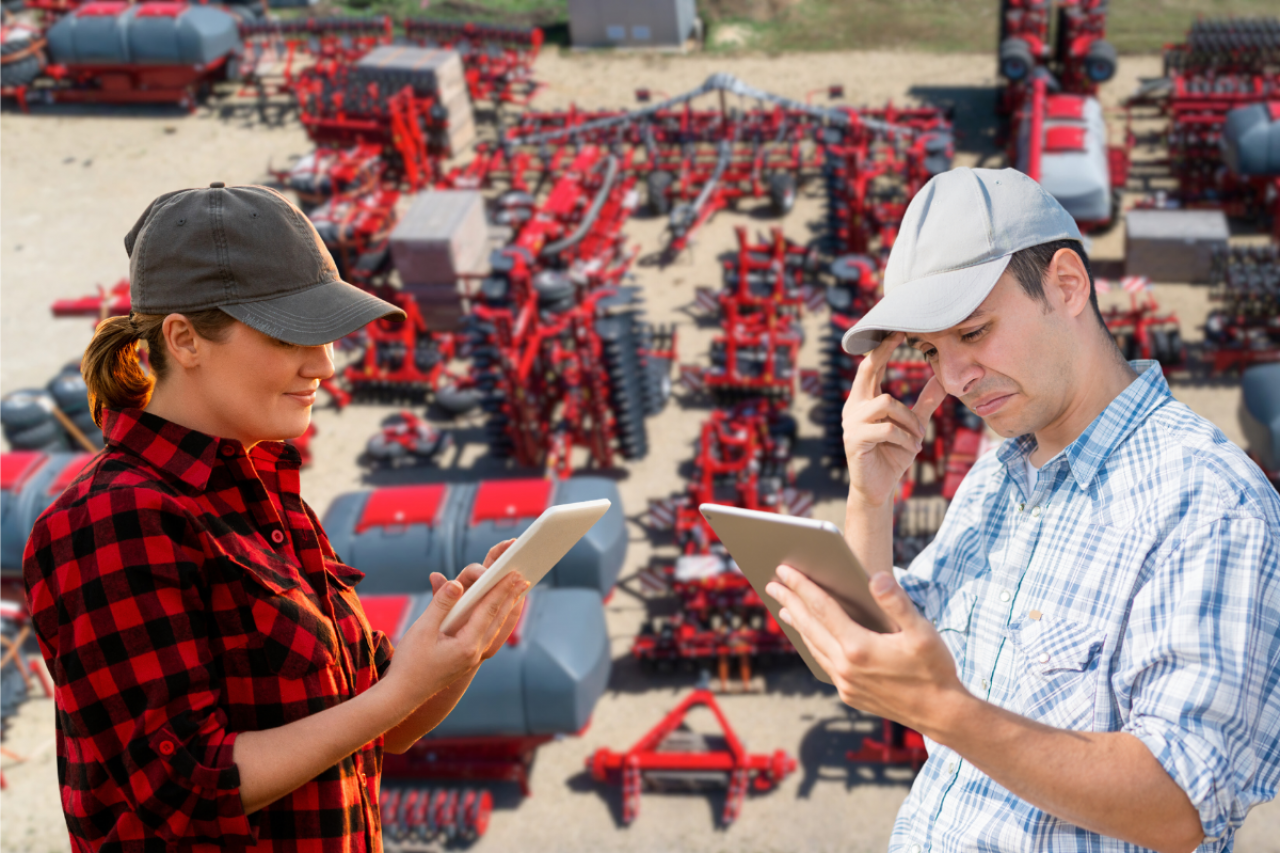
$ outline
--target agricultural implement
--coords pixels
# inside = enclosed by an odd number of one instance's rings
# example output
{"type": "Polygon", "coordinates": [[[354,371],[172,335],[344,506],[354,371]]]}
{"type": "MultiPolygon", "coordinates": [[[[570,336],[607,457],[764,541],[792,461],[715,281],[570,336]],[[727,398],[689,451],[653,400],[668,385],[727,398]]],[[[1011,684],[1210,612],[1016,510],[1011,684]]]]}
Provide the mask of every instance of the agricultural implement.
{"type": "Polygon", "coordinates": [[[601,748],[587,760],[586,766],[597,783],[621,782],[623,790],[622,824],[630,825],[639,814],[641,794],[645,785],[660,789],[697,790],[704,787],[727,788],[726,802],[720,821],[722,826],[729,826],[739,817],[748,789],[763,793],[777,787],[798,765],[783,749],[769,755],[748,753],[709,691],[699,688],[689,695],[656,726],[624,753],[601,748]],[[711,738],[692,731],[684,723],[689,712],[698,705],[707,708],[714,716],[722,731],[722,737],[711,738]]]}
{"type": "Polygon", "coordinates": [[[1280,361],[1280,248],[1274,243],[1268,246],[1234,247],[1216,257],[1214,276],[1217,282],[1210,297],[1218,304],[1207,318],[1205,325],[1205,349],[1213,372],[1242,371],[1252,364],[1280,361]]]}

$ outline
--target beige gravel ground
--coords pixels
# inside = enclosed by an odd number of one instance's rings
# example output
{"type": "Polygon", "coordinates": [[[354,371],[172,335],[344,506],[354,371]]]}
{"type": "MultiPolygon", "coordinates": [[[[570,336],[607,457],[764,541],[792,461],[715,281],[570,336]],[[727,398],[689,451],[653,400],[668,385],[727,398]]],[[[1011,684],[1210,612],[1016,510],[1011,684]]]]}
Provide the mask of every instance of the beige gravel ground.
{"type": "MultiPolygon", "coordinates": [[[[757,695],[725,695],[722,705],[748,746],[760,752],[783,748],[800,757],[803,767],[777,791],[748,801],[738,822],[727,831],[714,829],[720,797],[646,795],[639,820],[628,830],[617,826],[618,794],[595,789],[582,773],[584,759],[599,746],[625,748],[656,722],[691,686],[695,676],[642,677],[626,655],[645,611],[630,579],[656,551],[636,523],[623,584],[607,609],[615,663],[613,681],[585,735],[546,745],[538,754],[529,800],[503,795],[487,836],[473,848],[478,852],[505,850],[883,851],[907,783],[849,769],[841,756],[878,722],[856,717],[801,670],[776,671],[756,680],[757,695]]],[[[121,237],[152,197],[178,186],[262,181],[268,161],[278,164],[310,147],[296,123],[274,128],[243,116],[225,117],[208,110],[192,116],[151,112],[0,116],[0,391],[38,385],[82,352],[91,332],[87,321],[50,319],[48,307],[53,298],[83,295],[96,283],[109,285],[128,272],[121,237]]],[[[839,81],[854,102],[870,104],[926,96],[954,99],[962,133],[960,164],[995,164],[989,133],[994,61],[988,56],[887,53],[811,54],[783,57],[551,55],[540,58],[537,74],[549,84],[538,104],[598,107],[628,104],[637,85],[672,95],[697,85],[714,71],[730,71],[752,85],[796,98],[839,81]]],[[[54,773],[51,701],[36,700],[25,705],[5,746],[29,757],[25,763],[3,762],[10,786],[0,797],[0,849],[6,852],[67,850],[54,773]]],[[[665,270],[643,265],[635,269],[654,321],[679,323],[682,361],[703,362],[712,330],[694,326],[687,311],[695,286],[717,283],[716,256],[733,245],[732,225],[765,228],[775,223],[743,214],[720,213],[701,233],[692,251],[665,270]]],[[[316,463],[304,476],[304,495],[321,511],[340,492],[369,485],[353,460],[389,407],[357,406],[340,413],[317,411],[316,463]]],[[[619,482],[628,516],[638,516],[650,498],[669,495],[681,486],[675,468],[687,458],[704,409],[673,404],[650,424],[651,456],[627,469],[619,482]]],[[[815,401],[802,395],[797,403],[803,436],[800,482],[819,491],[818,516],[840,520],[840,486],[814,465],[819,428],[806,416],[815,401]]],[[[1238,440],[1238,391],[1232,383],[1178,382],[1174,393],[1238,440]]],[[[1239,836],[1239,853],[1280,852],[1280,805],[1255,809],[1239,836]]],[[[1203,290],[1181,284],[1157,287],[1160,303],[1179,312],[1189,340],[1208,308],[1203,290]]],[[[481,452],[479,429],[461,426],[459,450],[439,477],[471,476],[481,452]]],[[[1103,96],[1113,104],[1139,76],[1159,73],[1156,59],[1124,60],[1121,76],[1103,96]]],[[[782,225],[788,235],[806,241],[819,208],[816,197],[807,195],[782,225]]],[[[646,254],[657,248],[662,222],[637,217],[627,231],[646,254]]],[[[1094,258],[1119,260],[1123,243],[1119,229],[1094,244],[1094,258]]],[[[803,364],[816,367],[821,318],[810,318],[803,364]]]]}

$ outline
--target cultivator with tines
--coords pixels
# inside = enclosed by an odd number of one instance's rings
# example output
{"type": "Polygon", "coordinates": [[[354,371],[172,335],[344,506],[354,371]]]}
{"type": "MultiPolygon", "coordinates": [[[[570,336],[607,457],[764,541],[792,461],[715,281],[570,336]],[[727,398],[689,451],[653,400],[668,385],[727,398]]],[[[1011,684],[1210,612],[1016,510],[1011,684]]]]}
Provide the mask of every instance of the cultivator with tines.
{"type": "Polygon", "coordinates": [[[392,291],[385,297],[402,308],[408,316],[404,321],[382,319],[371,322],[358,334],[364,348],[361,357],[345,368],[343,378],[353,396],[383,402],[401,402],[418,403],[428,401],[437,390],[469,388],[472,384],[470,377],[450,370],[449,363],[466,355],[464,335],[447,332],[434,332],[428,329],[415,299],[392,291]]]}
{"type": "Polygon", "coordinates": [[[1216,285],[1212,297],[1218,305],[1205,320],[1205,346],[1213,371],[1243,370],[1253,363],[1280,361],[1280,247],[1273,243],[1267,246],[1233,247],[1215,257],[1214,274],[1216,285]]]}
{"type": "Polygon", "coordinates": [[[492,795],[487,789],[436,787],[387,787],[381,791],[380,809],[384,838],[391,850],[434,842],[456,843],[472,841],[484,835],[487,830],[493,806],[492,795]]]}
{"type": "Polygon", "coordinates": [[[797,434],[797,422],[779,404],[754,399],[712,412],[703,425],[695,447],[692,476],[685,494],[677,498],[654,502],[649,514],[650,528],[672,530],[678,545],[685,554],[705,554],[718,539],[698,510],[699,505],[707,502],[727,504],[749,509],[807,516],[814,502],[811,494],[794,488],[794,476],[790,465],[797,434]]]}
{"type": "Polygon", "coordinates": [[[744,315],[735,300],[722,303],[725,333],[713,340],[710,349],[710,366],[681,364],[680,382],[691,393],[707,393],[719,404],[728,405],[739,401],[763,398],[788,403],[795,395],[799,373],[797,362],[803,339],[803,332],[795,315],[783,313],[770,302],[763,305],[760,310],[744,315]]]}
{"type": "Polygon", "coordinates": [[[1145,83],[1130,100],[1131,107],[1152,107],[1167,122],[1168,168],[1177,183],[1176,197],[1181,206],[1219,208],[1231,216],[1253,219],[1271,219],[1280,239],[1280,157],[1267,142],[1268,128],[1275,139],[1277,131],[1267,126],[1280,120],[1280,18],[1197,19],[1183,44],[1167,46],[1164,54],[1165,78],[1145,83]]]}
{"type": "Polygon", "coordinates": [[[999,72],[1007,82],[1001,101],[1001,111],[1012,112],[1029,96],[1027,86],[1035,79],[1054,79],[1054,90],[1072,94],[1092,96],[1096,94],[1097,86],[1113,77],[1117,67],[1117,51],[1105,38],[1108,0],[1010,0],[1001,0],[999,72]]]}
{"type": "Polygon", "coordinates": [[[738,245],[736,253],[722,260],[723,287],[717,292],[705,287],[695,290],[695,301],[707,313],[717,317],[725,315],[731,302],[738,313],[747,314],[768,310],[795,315],[804,307],[815,308],[821,305],[821,293],[808,286],[806,280],[806,267],[812,264],[812,253],[802,246],[786,239],[779,228],[772,229],[768,238],[751,242],[744,227],[735,228],[738,245]]]}
{"type": "Polygon", "coordinates": [[[862,109],[849,112],[851,119],[846,125],[832,125],[821,130],[822,170],[825,204],[823,246],[832,255],[851,253],[887,257],[908,204],[920,188],[934,175],[950,169],[955,147],[951,124],[940,109],[929,107],[898,109],[891,106],[881,109],[862,109]]]}
{"type": "Polygon", "coordinates": [[[732,824],[739,815],[748,790],[762,793],[773,789],[797,768],[796,760],[780,749],[771,754],[749,754],[708,690],[700,689],[690,694],[656,726],[623,754],[602,748],[587,759],[586,765],[596,783],[621,782],[623,790],[623,824],[630,824],[638,815],[643,786],[664,790],[699,790],[705,787],[726,788],[727,794],[720,822],[723,827],[732,824]],[[709,737],[692,731],[685,723],[686,716],[695,706],[703,706],[711,712],[721,729],[721,736],[709,737]]]}
{"type": "Polygon", "coordinates": [[[471,99],[475,102],[484,101],[500,104],[527,105],[541,87],[532,77],[532,66],[543,42],[543,32],[539,29],[415,18],[407,18],[404,22],[405,37],[412,42],[429,47],[441,47],[458,51],[466,71],[466,79],[471,99]]]}
{"type": "Polygon", "coordinates": [[[1107,328],[1128,360],[1156,360],[1165,370],[1185,366],[1186,351],[1182,341],[1179,321],[1175,313],[1162,312],[1150,291],[1145,289],[1139,293],[1130,292],[1130,305],[1128,309],[1113,307],[1102,312],[1107,328]]]}

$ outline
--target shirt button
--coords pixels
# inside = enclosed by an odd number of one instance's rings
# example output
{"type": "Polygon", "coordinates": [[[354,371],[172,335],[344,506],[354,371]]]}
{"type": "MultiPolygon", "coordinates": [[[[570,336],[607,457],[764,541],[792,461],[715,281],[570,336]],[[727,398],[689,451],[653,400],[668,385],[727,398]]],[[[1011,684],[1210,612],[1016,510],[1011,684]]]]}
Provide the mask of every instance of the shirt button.
{"type": "Polygon", "coordinates": [[[174,754],[175,750],[174,744],[170,741],[160,741],[159,748],[160,753],[166,756],[170,756],[174,754]]]}
{"type": "Polygon", "coordinates": [[[1031,510],[1031,515],[1038,518],[1041,513],[1041,509],[1038,505],[1031,510]]]}
{"type": "Polygon", "coordinates": [[[1038,657],[1039,663],[1043,664],[1047,664],[1050,660],[1050,655],[1047,653],[1041,653],[1038,657]]]}
{"type": "Polygon", "coordinates": [[[222,455],[229,457],[235,455],[235,450],[233,446],[228,444],[222,446],[221,451],[222,455]]]}
{"type": "Polygon", "coordinates": [[[917,843],[918,844],[912,844],[910,848],[910,853],[921,853],[922,849],[921,845],[917,843]]]}
{"type": "Polygon", "coordinates": [[[999,594],[999,600],[1006,603],[1010,601],[1013,595],[1007,590],[1002,590],[999,594]]]}
{"type": "Polygon", "coordinates": [[[954,773],[956,769],[955,761],[947,762],[946,769],[946,773],[949,775],[954,773]]]}
{"type": "Polygon", "coordinates": [[[271,538],[274,543],[278,545],[283,543],[285,538],[284,533],[278,529],[272,531],[271,538]]]}
{"type": "Polygon", "coordinates": [[[1017,506],[1017,511],[1022,513],[1025,509],[1025,503],[1018,503],[1017,506]]]}
{"type": "Polygon", "coordinates": [[[982,688],[985,690],[989,690],[989,684],[988,680],[984,677],[981,681],[982,688]]]}

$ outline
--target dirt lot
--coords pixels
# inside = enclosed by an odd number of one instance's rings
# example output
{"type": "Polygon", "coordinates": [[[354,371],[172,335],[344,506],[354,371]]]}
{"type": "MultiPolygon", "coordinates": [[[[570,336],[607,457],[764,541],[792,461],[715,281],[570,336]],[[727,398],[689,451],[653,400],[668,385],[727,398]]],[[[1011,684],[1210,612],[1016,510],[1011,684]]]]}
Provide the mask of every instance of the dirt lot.
{"type": "MultiPolygon", "coordinates": [[[[656,722],[695,681],[695,674],[643,677],[626,656],[645,610],[633,575],[667,545],[654,545],[634,523],[628,565],[608,612],[615,662],[613,680],[585,736],[551,743],[539,752],[528,801],[506,791],[477,852],[507,850],[883,851],[907,782],[849,769],[841,756],[879,723],[853,714],[801,670],[772,671],[756,680],[754,696],[726,695],[722,706],[742,737],[755,751],[786,749],[801,760],[801,770],[774,793],[752,798],[730,830],[715,830],[719,797],[646,795],[640,819],[629,829],[619,829],[617,792],[597,790],[583,772],[583,760],[599,747],[625,748],[656,722]]],[[[268,161],[280,164],[310,147],[298,126],[269,127],[250,117],[205,111],[193,116],[144,112],[0,117],[0,213],[3,217],[0,385],[4,391],[43,384],[60,366],[80,355],[91,334],[86,321],[50,319],[47,307],[54,298],[86,294],[95,282],[109,285],[128,272],[121,238],[151,198],[175,187],[262,181],[268,161]]],[[[887,53],[808,54],[790,57],[564,56],[552,53],[539,60],[538,76],[550,84],[538,101],[544,105],[613,106],[630,103],[637,84],[672,94],[694,87],[714,71],[730,71],[753,85],[796,98],[839,81],[859,104],[941,97],[955,103],[962,133],[960,164],[994,164],[990,130],[994,62],[987,56],[887,53]]],[[[5,746],[29,758],[22,765],[4,760],[9,787],[0,797],[4,818],[0,844],[4,851],[60,851],[68,848],[56,789],[51,702],[26,704],[5,746]]],[[[717,282],[716,256],[733,244],[732,225],[764,228],[774,223],[744,214],[717,214],[688,255],[664,270],[641,264],[635,270],[654,321],[679,323],[682,361],[702,363],[713,330],[690,322],[693,287],[717,282]]],[[[317,411],[316,463],[304,476],[304,494],[321,512],[336,494],[373,483],[353,462],[388,407],[357,406],[340,413],[317,411]]],[[[678,401],[650,422],[651,456],[626,470],[619,482],[628,516],[637,517],[649,498],[669,495],[681,487],[676,467],[687,458],[704,408],[678,401]]],[[[797,404],[803,440],[798,468],[802,486],[819,491],[818,516],[839,521],[841,487],[816,465],[818,426],[806,417],[815,401],[802,395],[797,404]]],[[[1231,383],[1178,382],[1175,393],[1238,440],[1238,391],[1231,383]]],[[[461,478],[487,471],[478,424],[458,427],[459,448],[432,477],[461,478]]],[[[1280,805],[1256,809],[1239,836],[1239,852],[1280,851],[1280,805]]],[[[1203,291],[1186,285],[1161,285],[1156,295],[1181,315],[1185,336],[1194,341],[1207,306],[1203,291]]],[[[1113,102],[1128,91],[1138,76],[1159,73],[1156,59],[1126,60],[1106,96],[1113,102]]],[[[819,207],[811,193],[781,225],[789,235],[807,241],[819,207]]],[[[628,230],[645,255],[657,248],[662,222],[638,217],[628,230]]],[[[1094,258],[1119,260],[1123,243],[1118,231],[1095,243],[1094,258]]],[[[815,367],[821,318],[810,318],[803,364],[815,367]]]]}

